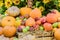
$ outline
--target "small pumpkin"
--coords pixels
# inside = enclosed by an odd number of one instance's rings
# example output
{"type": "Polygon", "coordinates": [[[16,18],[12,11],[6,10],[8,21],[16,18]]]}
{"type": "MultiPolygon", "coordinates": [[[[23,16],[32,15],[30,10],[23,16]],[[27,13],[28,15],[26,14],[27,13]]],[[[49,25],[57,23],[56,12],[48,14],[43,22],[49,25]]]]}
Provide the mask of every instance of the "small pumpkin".
{"type": "Polygon", "coordinates": [[[14,6],[11,7],[6,10],[6,13],[11,16],[15,16],[19,15],[20,11],[18,7],[14,6]]]}
{"type": "Polygon", "coordinates": [[[37,8],[33,9],[30,13],[30,17],[35,18],[40,18],[42,15],[41,11],[37,8]]]}
{"type": "Polygon", "coordinates": [[[14,26],[15,24],[15,18],[10,16],[7,16],[3,18],[1,22],[1,23],[3,27],[6,26],[14,26]]]}
{"type": "Polygon", "coordinates": [[[30,13],[32,10],[31,8],[24,7],[23,6],[20,10],[21,15],[25,17],[28,17],[30,13]]]}
{"type": "Polygon", "coordinates": [[[8,37],[10,37],[14,36],[16,32],[16,28],[12,26],[5,26],[3,29],[3,34],[8,37]]]}
{"type": "Polygon", "coordinates": [[[35,20],[34,19],[30,17],[30,18],[27,19],[25,24],[27,25],[25,26],[31,26],[35,25],[35,20]]]}

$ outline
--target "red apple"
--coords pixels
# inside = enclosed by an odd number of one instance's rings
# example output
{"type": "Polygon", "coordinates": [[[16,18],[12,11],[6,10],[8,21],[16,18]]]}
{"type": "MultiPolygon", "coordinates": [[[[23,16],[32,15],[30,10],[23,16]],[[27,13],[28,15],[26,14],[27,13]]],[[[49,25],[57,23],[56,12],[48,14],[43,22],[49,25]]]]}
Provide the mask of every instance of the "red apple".
{"type": "Polygon", "coordinates": [[[31,26],[29,30],[32,31],[35,29],[32,27],[31,26]]]}
{"type": "Polygon", "coordinates": [[[36,24],[33,26],[35,30],[38,30],[39,29],[39,25],[36,24]]]}
{"type": "Polygon", "coordinates": [[[40,18],[42,24],[46,22],[46,16],[42,16],[44,17],[40,18]]]}
{"type": "Polygon", "coordinates": [[[24,16],[20,16],[20,19],[24,19],[24,16]]]}

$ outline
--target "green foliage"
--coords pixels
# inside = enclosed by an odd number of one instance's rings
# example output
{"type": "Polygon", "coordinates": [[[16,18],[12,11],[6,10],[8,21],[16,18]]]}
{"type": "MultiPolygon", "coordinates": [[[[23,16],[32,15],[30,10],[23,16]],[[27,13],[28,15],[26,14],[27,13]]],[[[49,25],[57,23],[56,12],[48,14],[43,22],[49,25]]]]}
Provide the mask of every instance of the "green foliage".
{"type": "MultiPolygon", "coordinates": [[[[42,2],[45,0],[33,0],[33,8],[37,7],[38,9],[41,5],[42,6],[46,9],[43,11],[42,10],[42,14],[45,15],[51,11],[49,10],[56,9],[59,11],[60,11],[60,0],[49,0],[51,1],[47,0],[44,2],[48,1],[50,1],[46,3],[42,2]]],[[[15,5],[13,2],[12,6],[16,6],[20,8],[23,7],[25,7],[27,4],[27,0],[20,0],[20,1],[19,5],[15,5]]],[[[1,6],[3,7],[0,7],[0,14],[4,14],[4,12],[5,12],[7,8],[5,6],[1,6]]],[[[3,4],[4,3],[6,2],[3,0],[3,4]]]]}
{"type": "Polygon", "coordinates": [[[60,11],[60,7],[58,6],[60,2],[60,0],[49,0],[51,1],[45,4],[44,5],[43,0],[34,0],[33,5],[34,6],[38,8],[41,6],[42,6],[46,9],[42,12],[43,14],[44,15],[45,15],[51,11],[49,10],[56,9],[59,11],[60,11]]]}

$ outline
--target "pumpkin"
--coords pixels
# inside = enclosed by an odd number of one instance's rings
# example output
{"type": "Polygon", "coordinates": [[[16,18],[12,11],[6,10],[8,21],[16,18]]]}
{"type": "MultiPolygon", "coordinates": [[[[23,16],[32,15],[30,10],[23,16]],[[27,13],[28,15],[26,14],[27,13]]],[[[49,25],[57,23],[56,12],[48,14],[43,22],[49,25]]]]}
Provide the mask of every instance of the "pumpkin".
{"type": "Polygon", "coordinates": [[[54,35],[56,39],[56,40],[60,40],[60,27],[59,29],[55,29],[54,35]]]}
{"type": "Polygon", "coordinates": [[[3,29],[3,34],[8,37],[10,37],[14,36],[16,32],[16,28],[13,26],[5,26],[3,29]]]}
{"type": "Polygon", "coordinates": [[[57,18],[56,14],[52,14],[51,13],[47,14],[47,15],[46,19],[48,23],[52,23],[57,22],[57,18]]]}
{"type": "Polygon", "coordinates": [[[30,13],[32,10],[31,8],[24,7],[23,6],[20,10],[21,15],[25,17],[28,17],[30,13]]]}
{"type": "Polygon", "coordinates": [[[11,16],[15,16],[19,15],[20,11],[18,7],[14,6],[11,7],[6,10],[6,13],[11,16]]]}
{"type": "Polygon", "coordinates": [[[10,16],[7,16],[3,18],[1,22],[1,23],[3,27],[6,26],[14,26],[15,24],[15,18],[10,16]]]}
{"type": "Polygon", "coordinates": [[[35,20],[34,19],[30,17],[30,18],[27,19],[25,25],[27,26],[31,26],[35,25],[35,20]]]}
{"type": "Polygon", "coordinates": [[[0,27],[0,35],[4,34],[3,33],[3,29],[4,28],[0,27]]]}
{"type": "Polygon", "coordinates": [[[42,16],[41,11],[37,8],[33,9],[30,13],[30,17],[35,18],[40,18],[42,16]]]}

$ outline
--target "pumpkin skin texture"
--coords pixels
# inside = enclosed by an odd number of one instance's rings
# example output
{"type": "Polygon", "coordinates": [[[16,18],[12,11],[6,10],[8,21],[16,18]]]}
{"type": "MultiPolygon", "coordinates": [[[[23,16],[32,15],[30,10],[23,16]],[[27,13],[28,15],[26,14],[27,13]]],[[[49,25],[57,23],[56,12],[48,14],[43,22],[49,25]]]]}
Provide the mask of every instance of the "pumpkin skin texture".
{"type": "Polygon", "coordinates": [[[4,28],[0,27],[0,35],[4,34],[3,33],[3,29],[4,28]]]}
{"type": "Polygon", "coordinates": [[[16,16],[20,14],[20,11],[18,7],[14,6],[11,7],[6,10],[6,13],[11,16],[16,16]]]}
{"type": "Polygon", "coordinates": [[[3,30],[3,34],[8,37],[10,37],[14,36],[16,32],[16,28],[12,26],[5,26],[3,30]]]}
{"type": "Polygon", "coordinates": [[[23,6],[20,10],[21,15],[25,17],[28,17],[30,13],[32,10],[31,8],[24,7],[23,6]]]}
{"type": "Polygon", "coordinates": [[[57,18],[56,14],[52,14],[51,13],[47,14],[47,15],[46,19],[48,23],[52,23],[57,22],[57,18]]]}
{"type": "Polygon", "coordinates": [[[10,16],[7,16],[3,18],[1,23],[3,27],[6,26],[15,26],[15,18],[10,16]]]}
{"type": "Polygon", "coordinates": [[[36,18],[40,18],[42,15],[39,9],[37,8],[36,8],[32,10],[30,14],[30,18],[31,17],[35,19],[36,18]]]}
{"type": "Polygon", "coordinates": [[[60,28],[58,29],[56,29],[54,33],[54,35],[56,39],[56,40],[60,40],[60,28]]]}
{"type": "Polygon", "coordinates": [[[27,26],[31,26],[35,25],[35,20],[34,19],[30,17],[30,18],[27,19],[25,25],[27,26]]]}

